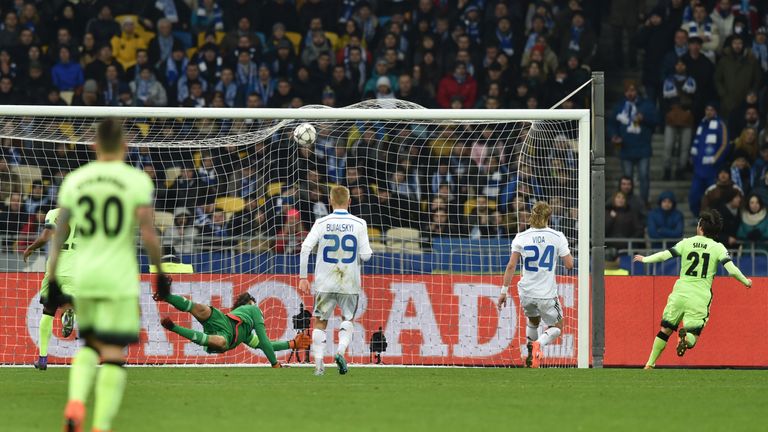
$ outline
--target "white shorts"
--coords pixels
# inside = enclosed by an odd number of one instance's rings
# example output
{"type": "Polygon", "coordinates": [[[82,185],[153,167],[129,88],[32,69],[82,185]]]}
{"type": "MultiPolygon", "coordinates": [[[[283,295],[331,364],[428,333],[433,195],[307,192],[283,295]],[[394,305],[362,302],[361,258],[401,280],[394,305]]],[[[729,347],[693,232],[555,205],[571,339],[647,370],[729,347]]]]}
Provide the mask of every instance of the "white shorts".
{"type": "Polygon", "coordinates": [[[343,320],[348,321],[353,320],[356,313],[359,298],[359,294],[351,294],[331,293],[321,292],[316,294],[313,316],[322,320],[326,321],[331,317],[337,304],[341,310],[343,320]]]}
{"type": "Polygon", "coordinates": [[[561,307],[558,298],[544,299],[520,296],[520,303],[526,317],[540,317],[542,322],[548,326],[553,326],[563,319],[561,307]]]}

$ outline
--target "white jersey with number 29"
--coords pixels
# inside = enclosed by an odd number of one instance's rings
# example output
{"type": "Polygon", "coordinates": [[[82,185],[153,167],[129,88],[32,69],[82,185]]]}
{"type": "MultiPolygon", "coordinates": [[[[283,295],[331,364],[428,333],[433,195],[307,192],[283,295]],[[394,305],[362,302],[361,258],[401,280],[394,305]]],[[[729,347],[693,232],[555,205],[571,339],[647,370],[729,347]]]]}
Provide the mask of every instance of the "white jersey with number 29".
{"type": "Polygon", "coordinates": [[[520,296],[543,299],[549,299],[557,297],[556,278],[556,269],[559,258],[570,255],[568,242],[563,233],[550,228],[529,228],[516,236],[512,243],[511,251],[520,253],[521,278],[518,284],[518,292],[520,296]]]}
{"type": "Polygon", "coordinates": [[[372,257],[372,250],[369,241],[366,221],[354,216],[345,211],[336,210],[330,215],[317,219],[301,247],[301,277],[305,278],[307,274],[308,258],[313,248],[317,245],[317,255],[314,285],[315,292],[349,294],[359,294],[361,290],[360,260],[367,261],[372,257]]]}

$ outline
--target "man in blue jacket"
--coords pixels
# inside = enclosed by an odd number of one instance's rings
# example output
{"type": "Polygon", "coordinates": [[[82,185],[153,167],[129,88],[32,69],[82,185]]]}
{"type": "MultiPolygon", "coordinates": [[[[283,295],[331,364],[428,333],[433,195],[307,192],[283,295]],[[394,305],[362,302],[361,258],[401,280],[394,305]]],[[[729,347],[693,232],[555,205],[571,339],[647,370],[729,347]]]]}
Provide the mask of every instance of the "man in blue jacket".
{"type": "MultiPolygon", "coordinates": [[[[658,206],[649,213],[647,227],[648,233],[648,237],[652,239],[682,239],[684,226],[682,213],[676,209],[677,202],[674,193],[670,191],[664,191],[659,195],[658,206]]],[[[654,244],[653,248],[664,247],[659,244],[654,244]]],[[[669,248],[673,245],[669,243],[669,248]]]]}
{"type": "Polygon", "coordinates": [[[628,80],[624,85],[624,100],[617,104],[608,120],[608,130],[613,144],[621,147],[620,156],[623,174],[631,178],[633,177],[635,168],[637,168],[640,185],[640,195],[644,203],[648,203],[649,193],[649,177],[650,159],[652,155],[652,147],[651,142],[653,131],[659,119],[654,105],[639,96],[636,83],[628,80]]]}
{"type": "Polygon", "coordinates": [[[716,102],[707,103],[704,117],[696,130],[691,149],[691,153],[694,169],[694,173],[689,194],[689,205],[692,213],[698,217],[701,207],[701,200],[707,188],[715,182],[719,168],[728,155],[729,140],[727,127],[718,115],[716,102]]]}

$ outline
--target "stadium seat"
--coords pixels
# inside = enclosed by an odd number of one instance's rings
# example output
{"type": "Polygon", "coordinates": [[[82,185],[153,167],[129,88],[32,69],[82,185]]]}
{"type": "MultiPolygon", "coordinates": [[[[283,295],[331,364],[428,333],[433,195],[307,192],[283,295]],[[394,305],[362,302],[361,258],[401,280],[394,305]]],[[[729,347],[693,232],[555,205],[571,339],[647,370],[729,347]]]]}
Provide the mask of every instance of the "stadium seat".
{"type": "Polygon", "coordinates": [[[226,196],[217,198],[215,202],[215,207],[229,214],[242,211],[245,206],[245,203],[243,199],[239,197],[226,196]]]}
{"type": "Polygon", "coordinates": [[[159,211],[154,211],[154,225],[162,234],[166,229],[171,228],[174,224],[174,217],[172,213],[159,211]]]}
{"type": "Polygon", "coordinates": [[[416,254],[421,253],[420,239],[420,233],[418,230],[409,228],[392,228],[387,231],[386,235],[388,252],[399,253],[416,254]]]}
{"type": "Polygon", "coordinates": [[[42,173],[40,168],[36,166],[24,165],[20,165],[11,168],[12,171],[16,173],[19,177],[21,182],[22,189],[22,193],[26,195],[31,192],[31,185],[33,181],[38,180],[42,180],[42,173]]]}
{"type": "Polygon", "coordinates": [[[168,189],[174,184],[176,180],[181,174],[181,169],[177,167],[172,167],[165,170],[165,184],[168,189]]]}
{"type": "Polygon", "coordinates": [[[381,240],[381,230],[380,230],[376,228],[368,227],[368,236],[370,241],[373,242],[377,242],[381,240]]]}
{"type": "MultiPolygon", "coordinates": [[[[466,201],[464,207],[464,215],[469,216],[477,205],[477,201],[474,197],[466,201]]],[[[488,200],[488,206],[491,211],[495,210],[497,206],[496,200],[488,200]]]]}
{"type": "Polygon", "coordinates": [[[286,31],[285,36],[292,44],[297,55],[300,53],[300,45],[302,37],[300,33],[292,32],[287,32],[286,31]]]}
{"type": "Polygon", "coordinates": [[[284,184],[281,182],[271,182],[273,183],[269,183],[266,187],[266,194],[269,198],[270,197],[276,196],[281,194],[282,190],[284,184]]]}
{"type": "Polygon", "coordinates": [[[372,250],[374,254],[377,254],[386,253],[388,249],[386,244],[376,241],[371,241],[370,245],[372,250]]]}
{"type": "Polygon", "coordinates": [[[270,252],[272,242],[267,239],[252,239],[243,241],[239,245],[239,249],[240,253],[253,253],[270,252]]]}
{"type": "MultiPolygon", "coordinates": [[[[205,44],[205,42],[206,32],[200,32],[199,34],[198,32],[197,42],[197,46],[198,48],[205,44]]],[[[216,31],[215,35],[216,45],[220,45],[226,34],[225,32],[217,31],[216,31]]]]}
{"type": "Polygon", "coordinates": [[[330,45],[334,53],[337,49],[340,49],[337,46],[339,42],[339,37],[336,33],[327,31],[324,33],[329,42],[330,45]]]}

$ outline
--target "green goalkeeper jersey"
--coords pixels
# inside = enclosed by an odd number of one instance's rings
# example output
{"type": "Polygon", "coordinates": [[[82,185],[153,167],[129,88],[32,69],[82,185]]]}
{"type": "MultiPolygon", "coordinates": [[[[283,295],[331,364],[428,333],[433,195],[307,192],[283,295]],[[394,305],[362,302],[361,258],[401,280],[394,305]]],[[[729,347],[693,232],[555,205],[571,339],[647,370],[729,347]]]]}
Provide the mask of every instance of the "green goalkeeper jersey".
{"type": "Polygon", "coordinates": [[[673,256],[681,256],[681,267],[680,276],[673,290],[683,292],[702,297],[711,297],[711,290],[713,281],[718,265],[724,265],[731,261],[729,253],[724,245],[712,239],[702,236],[696,236],[679,241],[670,251],[673,256]]]}
{"type": "Polygon", "coordinates": [[[237,330],[233,338],[230,348],[233,348],[242,343],[248,344],[251,340],[253,336],[253,332],[257,324],[264,324],[263,314],[257,305],[243,305],[233,310],[226,315],[238,321],[237,330]]]}
{"type": "MultiPolygon", "coordinates": [[[[70,231],[68,236],[63,245],[59,258],[58,271],[57,273],[62,276],[72,276],[74,270],[72,261],[75,248],[75,236],[76,228],[74,225],[70,225],[70,231]]],[[[44,227],[55,231],[60,209],[56,208],[47,212],[45,218],[44,227]]],[[[48,272],[48,268],[46,266],[46,273],[48,272]]]]}
{"type": "Polygon", "coordinates": [[[96,161],[83,166],[66,176],[59,192],[59,205],[71,212],[71,225],[77,227],[77,253],[74,257],[74,281],[78,289],[78,296],[84,298],[99,298],[116,299],[139,296],[139,270],[136,246],[137,208],[153,205],[153,183],[147,174],[119,161],[96,161]]]}

